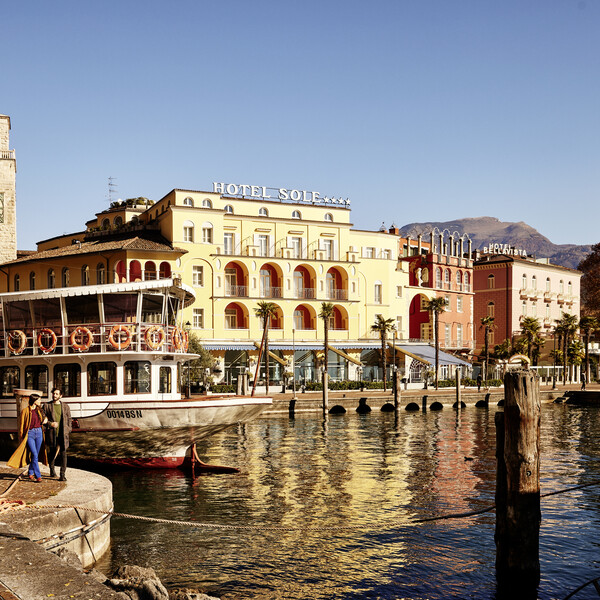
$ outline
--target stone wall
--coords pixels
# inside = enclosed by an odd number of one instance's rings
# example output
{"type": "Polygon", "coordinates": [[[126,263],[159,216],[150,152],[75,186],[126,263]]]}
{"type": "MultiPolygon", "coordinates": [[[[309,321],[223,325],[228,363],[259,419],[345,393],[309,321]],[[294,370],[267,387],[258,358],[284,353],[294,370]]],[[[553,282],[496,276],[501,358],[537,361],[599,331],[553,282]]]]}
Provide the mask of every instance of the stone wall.
{"type": "Polygon", "coordinates": [[[10,151],[9,141],[10,121],[8,116],[0,115],[0,263],[15,260],[17,247],[16,238],[16,161],[14,157],[14,152],[10,151]]]}

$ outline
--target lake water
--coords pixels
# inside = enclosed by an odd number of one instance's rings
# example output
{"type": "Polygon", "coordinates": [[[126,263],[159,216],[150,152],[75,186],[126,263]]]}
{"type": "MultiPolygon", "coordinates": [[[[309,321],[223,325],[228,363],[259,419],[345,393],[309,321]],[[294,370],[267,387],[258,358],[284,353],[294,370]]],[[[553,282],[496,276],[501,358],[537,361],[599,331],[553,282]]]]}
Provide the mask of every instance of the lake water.
{"type": "MultiPolygon", "coordinates": [[[[112,522],[112,547],[98,567],[108,573],[121,564],[136,564],[153,567],[167,586],[190,586],[224,599],[396,599],[497,598],[495,576],[494,511],[474,517],[417,524],[415,519],[481,509],[494,503],[495,475],[495,411],[470,407],[459,412],[448,408],[440,412],[391,414],[374,411],[367,415],[299,416],[295,419],[267,418],[233,428],[212,438],[202,457],[213,463],[241,467],[241,474],[192,477],[180,471],[147,472],[129,471],[108,473],[114,484],[115,511],[172,519],[232,525],[253,526],[253,530],[224,531],[139,522],[116,517],[112,522]],[[287,527],[288,531],[268,531],[273,526],[287,527]]],[[[587,580],[600,576],[600,485],[542,499],[542,525],[540,535],[541,581],[538,598],[562,598],[587,580]]],[[[542,494],[600,479],[600,410],[551,404],[542,408],[542,494]]],[[[591,586],[574,596],[578,600],[599,597],[591,586]]]]}

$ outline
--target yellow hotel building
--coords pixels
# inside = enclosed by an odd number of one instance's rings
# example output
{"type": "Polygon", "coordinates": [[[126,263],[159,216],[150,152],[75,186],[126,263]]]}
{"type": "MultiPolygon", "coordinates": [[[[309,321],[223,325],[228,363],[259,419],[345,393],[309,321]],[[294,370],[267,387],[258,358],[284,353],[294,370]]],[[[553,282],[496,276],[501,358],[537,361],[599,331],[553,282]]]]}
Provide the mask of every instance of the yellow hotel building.
{"type": "MultiPolygon", "coordinates": [[[[277,304],[277,314],[270,325],[271,379],[276,381],[289,371],[295,349],[296,380],[300,382],[318,379],[323,346],[323,322],[318,316],[323,301],[334,304],[334,314],[329,323],[329,373],[334,379],[380,378],[378,334],[370,330],[378,315],[395,320],[398,345],[388,355],[411,380],[420,381],[424,370],[432,365],[408,340],[410,305],[415,296],[435,297],[436,290],[409,286],[409,264],[401,259],[402,248],[397,230],[367,231],[352,228],[349,204],[341,200],[306,198],[307,193],[292,190],[284,200],[268,197],[267,188],[233,186],[236,192],[245,191],[246,195],[226,193],[233,187],[215,183],[223,189],[210,192],[175,189],[155,203],[141,199],[113,203],[110,208],[97,213],[83,231],[41,241],[36,252],[25,254],[0,266],[0,288],[5,291],[110,283],[175,276],[194,289],[197,300],[184,317],[189,327],[218,360],[218,378],[229,383],[248,368],[254,372],[263,327],[254,310],[263,299],[277,304]]],[[[467,364],[458,360],[443,354],[448,365],[467,364]]]]}

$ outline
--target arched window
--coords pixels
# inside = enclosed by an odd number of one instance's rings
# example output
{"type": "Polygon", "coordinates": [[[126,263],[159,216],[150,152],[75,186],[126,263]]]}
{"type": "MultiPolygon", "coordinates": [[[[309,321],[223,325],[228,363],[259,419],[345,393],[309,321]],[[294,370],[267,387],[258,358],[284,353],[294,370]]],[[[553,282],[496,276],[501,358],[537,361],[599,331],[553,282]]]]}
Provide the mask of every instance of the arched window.
{"type": "Polygon", "coordinates": [[[98,285],[101,285],[106,284],[106,269],[103,263],[98,263],[96,269],[96,276],[97,274],[96,280],[98,285]]]}
{"type": "Polygon", "coordinates": [[[451,289],[451,273],[449,269],[446,269],[444,275],[444,280],[445,286],[444,286],[447,290],[451,289]]]}
{"type": "Polygon", "coordinates": [[[36,277],[35,272],[30,272],[29,279],[29,289],[31,290],[35,290],[36,288],[36,277]]]}
{"type": "Polygon", "coordinates": [[[259,216],[268,217],[269,215],[268,209],[264,207],[261,207],[259,210],[259,216]]]}
{"type": "Polygon", "coordinates": [[[462,291],[462,273],[461,271],[457,271],[456,274],[456,283],[458,291],[462,291]]]}
{"type": "Polygon", "coordinates": [[[441,268],[437,267],[436,270],[435,275],[436,273],[436,278],[435,282],[436,288],[441,288],[442,286],[442,272],[441,268]]]}
{"type": "Polygon", "coordinates": [[[119,283],[127,281],[127,275],[125,262],[121,260],[116,263],[115,268],[115,282],[119,283]]]}
{"type": "Polygon", "coordinates": [[[549,276],[546,280],[546,291],[549,292],[551,291],[551,282],[549,276]]]}
{"type": "Polygon", "coordinates": [[[192,207],[194,206],[194,202],[192,198],[190,197],[186,197],[185,199],[184,197],[183,204],[185,206],[192,207]]]}
{"type": "Polygon", "coordinates": [[[156,264],[152,261],[146,261],[144,268],[144,280],[156,280],[157,278],[156,264]]]}
{"type": "Polygon", "coordinates": [[[533,275],[531,281],[532,289],[535,290],[537,289],[537,279],[535,275],[533,275]]]}
{"type": "Polygon", "coordinates": [[[64,287],[69,287],[70,283],[70,278],[69,271],[68,267],[63,267],[62,271],[61,272],[61,286],[64,287]]]}
{"type": "Polygon", "coordinates": [[[489,302],[487,306],[487,316],[490,317],[495,317],[495,306],[494,302],[489,302]]]}
{"type": "Polygon", "coordinates": [[[234,212],[233,207],[230,205],[226,205],[224,208],[224,212],[229,214],[233,214],[234,212]]]}
{"type": "Polygon", "coordinates": [[[324,221],[329,222],[333,222],[333,215],[330,213],[326,213],[324,216],[324,221]]]}
{"type": "Polygon", "coordinates": [[[522,276],[522,289],[527,289],[527,276],[528,275],[524,274],[522,276]]]}
{"type": "Polygon", "coordinates": [[[121,227],[123,224],[123,220],[121,216],[117,216],[114,221],[115,228],[116,227],[121,227]]]}
{"type": "Polygon", "coordinates": [[[489,275],[488,278],[488,289],[495,289],[495,276],[493,275],[489,275]]]}
{"type": "Polygon", "coordinates": [[[47,284],[49,289],[55,288],[56,285],[55,272],[52,268],[48,270],[47,280],[47,284]]]}
{"type": "Polygon", "coordinates": [[[20,291],[20,277],[17,273],[14,277],[14,291],[20,291]]]}
{"type": "Polygon", "coordinates": [[[294,210],[292,213],[292,218],[295,219],[301,219],[302,217],[301,212],[297,210],[294,210]]]}
{"type": "Polygon", "coordinates": [[[160,263],[159,271],[159,275],[160,279],[166,279],[171,277],[171,268],[170,263],[164,261],[160,263]]]}
{"type": "Polygon", "coordinates": [[[572,295],[572,283],[569,281],[567,285],[567,291],[568,295],[572,295]]]}
{"type": "Polygon", "coordinates": [[[193,243],[194,241],[194,223],[191,221],[185,221],[183,224],[183,241],[193,243]]]}
{"type": "Polygon", "coordinates": [[[563,280],[560,280],[559,283],[559,292],[560,294],[564,294],[564,284],[563,280]]]}
{"type": "Polygon", "coordinates": [[[202,202],[202,208],[212,209],[212,204],[211,200],[207,199],[204,199],[202,202]]]}
{"type": "Polygon", "coordinates": [[[102,222],[102,229],[106,230],[110,228],[110,221],[108,218],[104,218],[102,222]]]}
{"type": "Polygon", "coordinates": [[[213,244],[213,224],[210,222],[204,222],[202,225],[202,242],[204,243],[213,244]]]}
{"type": "Polygon", "coordinates": [[[90,285],[90,270],[88,265],[83,265],[81,269],[81,285],[86,286],[90,285]]]}
{"type": "Polygon", "coordinates": [[[138,281],[142,281],[142,274],[141,263],[137,260],[132,260],[129,265],[129,281],[132,282],[138,281]]]}
{"type": "Polygon", "coordinates": [[[527,316],[527,301],[524,300],[522,303],[522,316],[527,316]]]}

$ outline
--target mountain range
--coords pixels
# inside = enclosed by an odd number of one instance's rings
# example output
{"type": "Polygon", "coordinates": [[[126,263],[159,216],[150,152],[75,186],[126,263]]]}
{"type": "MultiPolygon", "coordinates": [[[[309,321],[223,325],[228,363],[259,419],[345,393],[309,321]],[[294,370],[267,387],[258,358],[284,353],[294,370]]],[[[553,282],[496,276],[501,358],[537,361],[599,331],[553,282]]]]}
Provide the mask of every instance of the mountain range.
{"type": "Polygon", "coordinates": [[[441,231],[445,229],[452,233],[456,231],[461,235],[466,233],[473,242],[473,249],[481,250],[485,247],[496,243],[524,250],[528,256],[534,256],[538,258],[549,258],[551,263],[570,268],[576,269],[578,265],[591,251],[591,245],[561,244],[555,244],[532,227],[523,222],[502,222],[498,218],[485,216],[481,217],[460,219],[444,222],[433,222],[411,223],[400,228],[401,235],[415,237],[421,233],[424,237],[429,234],[434,227],[441,231]]]}

